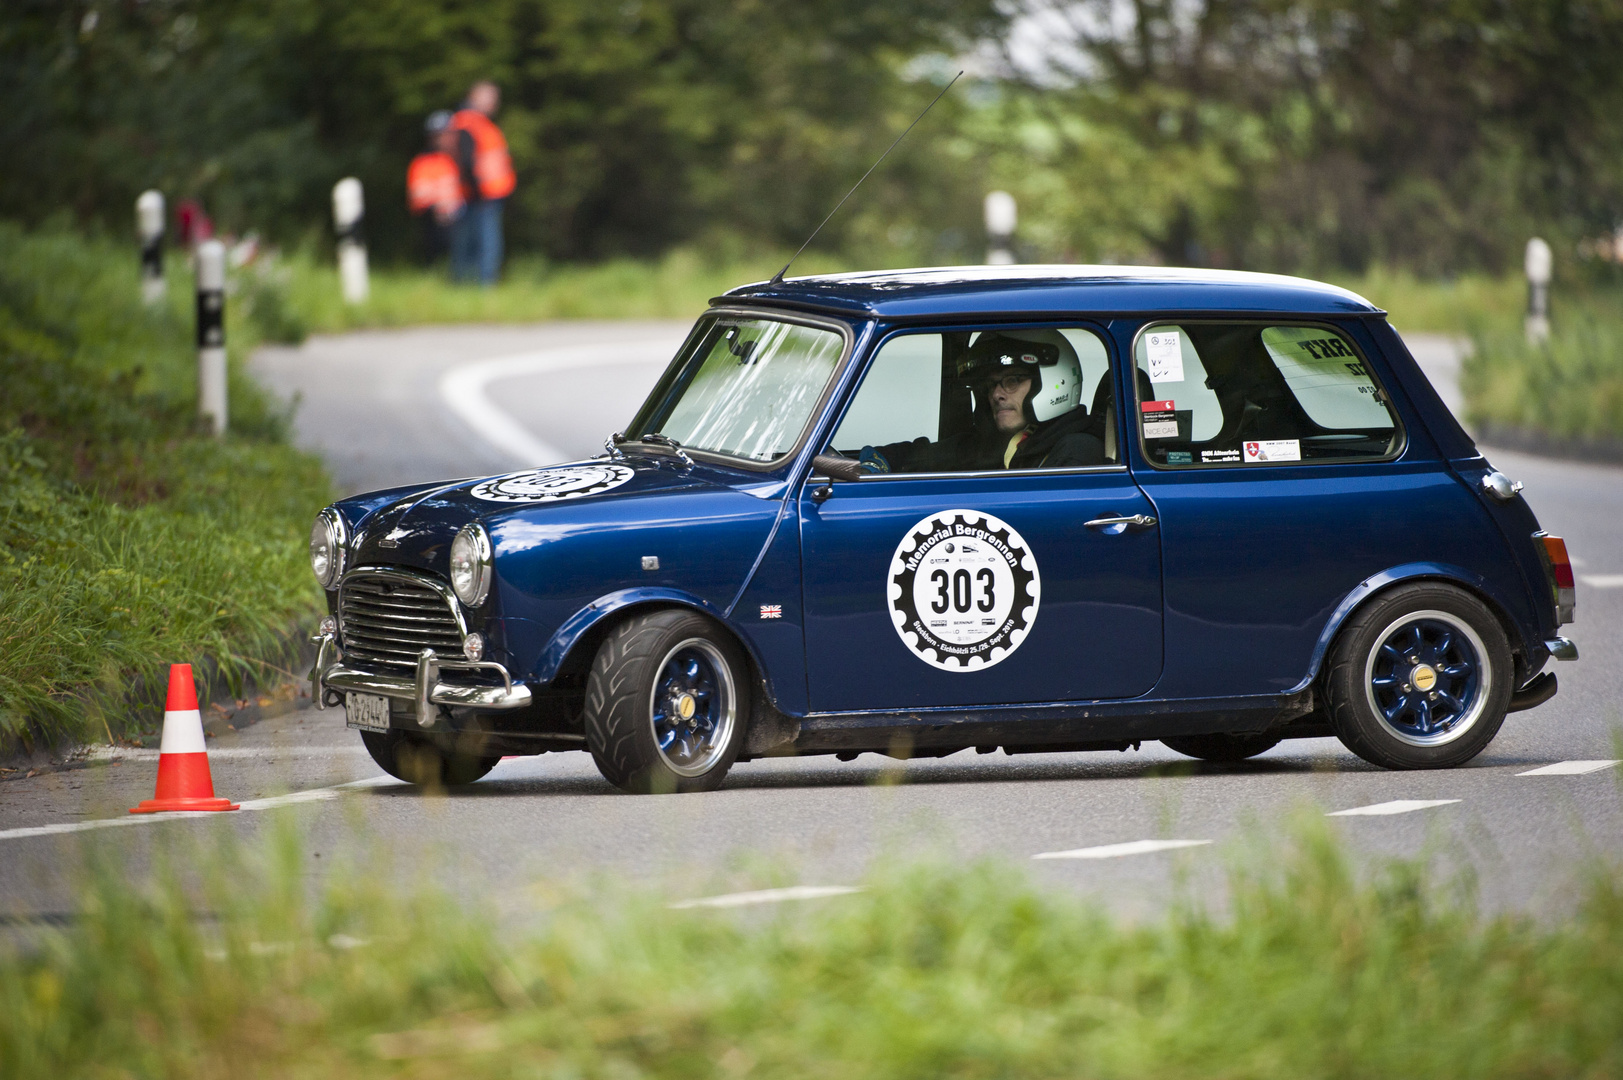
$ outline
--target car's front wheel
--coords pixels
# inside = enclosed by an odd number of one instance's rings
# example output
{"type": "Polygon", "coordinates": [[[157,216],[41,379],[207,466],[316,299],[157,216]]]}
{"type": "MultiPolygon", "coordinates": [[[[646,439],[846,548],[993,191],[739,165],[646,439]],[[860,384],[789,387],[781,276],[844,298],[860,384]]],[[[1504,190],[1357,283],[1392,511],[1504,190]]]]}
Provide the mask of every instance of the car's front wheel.
{"type": "Polygon", "coordinates": [[[1500,622],[1481,600],[1448,584],[1421,583],[1396,588],[1355,614],[1338,639],[1325,680],[1332,726],[1342,743],[1366,761],[1391,769],[1445,768],[1462,764],[1480,753],[1500,730],[1511,695],[1514,672],[1509,642],[1500,622]]]}
{"type": "Polygon", "coordinates": [[[706,791],[718,788],[742,746],[749,705],[747,667],[737,646],[711,619],[687,610],[664,610],[635,616],[614,628],[598,650],[588,679],[584,720],[588,746],[603,777],[622,789],[636,793],[706,791]]]}
{"type": "Polygon", "coordinates": [[[473,783],[491,771],[500,760],[500,756],[486,756],[450,750],[427,738],[404,731],[373,732],[362,730],[363,743],[374,760],[389,775],[415,785],[426,787],[455,787],[473,783]]]}

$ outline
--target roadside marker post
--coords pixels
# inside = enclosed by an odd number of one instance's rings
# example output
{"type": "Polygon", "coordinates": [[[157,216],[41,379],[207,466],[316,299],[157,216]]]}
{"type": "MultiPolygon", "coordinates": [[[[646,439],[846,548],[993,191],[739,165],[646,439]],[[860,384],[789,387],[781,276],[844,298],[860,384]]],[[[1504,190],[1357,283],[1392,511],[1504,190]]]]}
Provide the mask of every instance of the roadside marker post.
{"type": "Polygon", "coordinates": [[[1528,343],[1536,345],[1548,340],[1551,330],[1549,315],[1549,290],[1553,268],[1553,256],[1550,246],[1542,238],[1534,237],[1528,241],[1525,252],[1524,269],[1528,284],[1528,307],[1525,320],[1525,332],[1528,343]]]}
{"type": "Polygon", "coordinates": [[[1012,249],[1012,238],[1017,226],[1017,204],[1013,196],[1006,191],[996,190],[985,195],[983,208],[988,247],[986,262],[990,265],[1014,265],[1017,261],[1012,249]]]}
{"type": "Polygon", "coordinates": [[[362,228],[364,220],[364,200],[361,182],[357,178],[348,177],[338,181],[333,190],[333,210],[342,293],[345,301],[350,304],[362,304],[369,298],[369,278],[367,252],[362,228]]]}
{"type": "Polygon", "coordinates": [[[165,201],[162,193],[156,190],[147,190],[136,199],[136,218],[137,232],[141,247],[141,289],[143,302],[149,306],[160,303],[166,295],[166,282],[163,269],[163,243],[165,232],[165,201]]]}
{"type": "Polygon", "coordinates": [[[210,421],[215,436],[224,436],[227,426],[227,370],[224,323],[226,254],[222,241],[210,239],[199,244],[197,250],[196,332],[199,361],[199,415],[210,421]]]}
{"type": "Polygon", "coordinates": [[[237,811],[239,805],[214,795],[191,664],[172,664],[170,672],[154,797],[130,809],[130,813],[155,813],[167,811],[237,811]]]}

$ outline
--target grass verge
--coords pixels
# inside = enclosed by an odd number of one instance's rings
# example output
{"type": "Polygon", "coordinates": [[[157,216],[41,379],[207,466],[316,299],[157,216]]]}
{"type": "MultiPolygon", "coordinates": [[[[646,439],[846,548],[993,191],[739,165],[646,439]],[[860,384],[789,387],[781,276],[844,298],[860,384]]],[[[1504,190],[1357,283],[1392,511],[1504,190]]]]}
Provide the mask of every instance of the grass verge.
{"type": "Polygon", "coordinates": [[[236,362],[253,335],[237,333],[230,380],[231,435],[219,441],[202,432],[196,420],[196,363],[187,291],[175,288],[169,304],[150,310],[139,304],[134,262],[126,249],[57,231],[25,232],[0,222],[0,610],[0,750],[129,734],[128,691],[140,678],[160,676],[168,663],[212,659],[232,686],[286,660],[292,628],[315,613],[321,599],[301,555],[311,517],[331,496],[321,463],[286,444],[284,419],[236,362]]]}
{"type": "MultiPolygon", "coordinates": [[[[489,288],[451,285],[442,271],[394,267],[375,270],[371,276],[371,298],[361,306],[342,302],[336,268],[300,252],[244,274],[244,298],[266,338],[297,341],[304,333],[434,323],[543,321],[553,319],[694,318],[711,298],[737,286],[770,277],[787,260],[787,253],[708,253],[685,248],[655,260],[615,260],[591,266],[558,266],[533,257],[510,260],[501,283],[489,288]]],[[[1523,287],[1517,279],[1469,276],[1447,281],[1422,280],[1407,273],[1377,268],[1360,276],[1331,276],[1333,283],[1356,291],[1389,310],[1395,323],[1405,330],[1466,334],[1488,319],[1519,316],[1523,287]]],[[[884,268],[815,252],[802,255],[793,268],[796,275],[884,268]]]]}
{"type": "MultiPolygon", "coordinates": [[[[355,306],[342,301],[336,268],[297,252],[242,273],[244,299],[262,334],[269,340],[296,342],[306,333],[427,324],[535,322],[564,319],[693,319],[707,307],[710,299],[736,286],[770,277],[789,257],[777,252],[752,256],[706,254],[684,248],[656,260],[619,259],[589,266],[556,266],[534,256],[510,259],[501,281],[490,287],[451,284],[441,270],[393,267],[374,270],[370,276],[370,298],[355,306]]],[[[796,261],[795,273],[831,272],[856,268],[825,255],[809,254],[796,261]]]]}
{"type": "Polygon", "coordinates": [[[1613,297],[1612,302],[1596,299],[1576,305],[1556,320],[1551,339],[1539,345],[1529,344],[1520,330],[1479,329],[1473,336],[1474,349],[1462,366],[1462,387],[1467,398],[1469,418],[1475,423],[1552,437],[1578,447],[1588,443],[1607,443],[1623,449],[1623,321],[1613,297]]]}
{"type": "Polygon", "coordinates": [[[199,886],[167,871],[137,885],[112,844],[93,857],[79,923],[24,952],[0,953],[0,1075],[17,1076],[808,1077],[892,1078],[989,1077],[1437,1077],[1618,1076],[1623,1062],[1623,880],[1611,869],[1592,874],[1574,916],[1555,924],[1478,916],[1460,891],[1438,887],[1419,863],[1397,862],[1359,875],[1320,820],[1231,877],[1228,915],[1216,917],[1187,902],[1150,922],[1126,926],[1071,897],[1038,890],[1008,865],[915,865],[880,873],[857,895],[740,918],[728,912],[671,912],[653,897],[606,889],[552,908],[542,929],[518,937],[430,892],[396,888],[364,858],[311,893],[298,836],[285,822],[257,859],[224,842],[203,861],[215,869],[199,886]]]}

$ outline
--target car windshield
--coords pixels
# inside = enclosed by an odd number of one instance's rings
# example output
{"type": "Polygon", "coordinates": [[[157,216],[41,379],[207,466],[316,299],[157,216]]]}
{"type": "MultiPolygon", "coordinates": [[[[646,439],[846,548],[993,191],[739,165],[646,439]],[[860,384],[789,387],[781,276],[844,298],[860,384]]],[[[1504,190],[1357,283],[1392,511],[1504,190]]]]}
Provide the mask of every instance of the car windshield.
{"type": "Polygon", "coordinates": [[[764,462],[782,457],[796,446],[844,351],[844,336],[832,330],[773,319],[709,315],[700,325],[626,433],[634,440],[656,435],[676,440],[683,447],[764,462]]]}

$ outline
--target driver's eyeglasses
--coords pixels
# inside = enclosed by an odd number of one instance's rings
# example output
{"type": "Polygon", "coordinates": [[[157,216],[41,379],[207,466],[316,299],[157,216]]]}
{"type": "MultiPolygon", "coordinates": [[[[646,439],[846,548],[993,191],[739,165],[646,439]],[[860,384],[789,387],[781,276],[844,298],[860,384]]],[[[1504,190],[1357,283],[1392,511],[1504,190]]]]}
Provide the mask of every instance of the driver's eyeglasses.
{"type": "Polygon", "coordinates": [[[986,379],[985,388],[988,392],[1001,388],[1004,392],[1013,392],[1029,382],[1032,376],[1025,373],[1012,373],[997,377],[986,379]]]}

